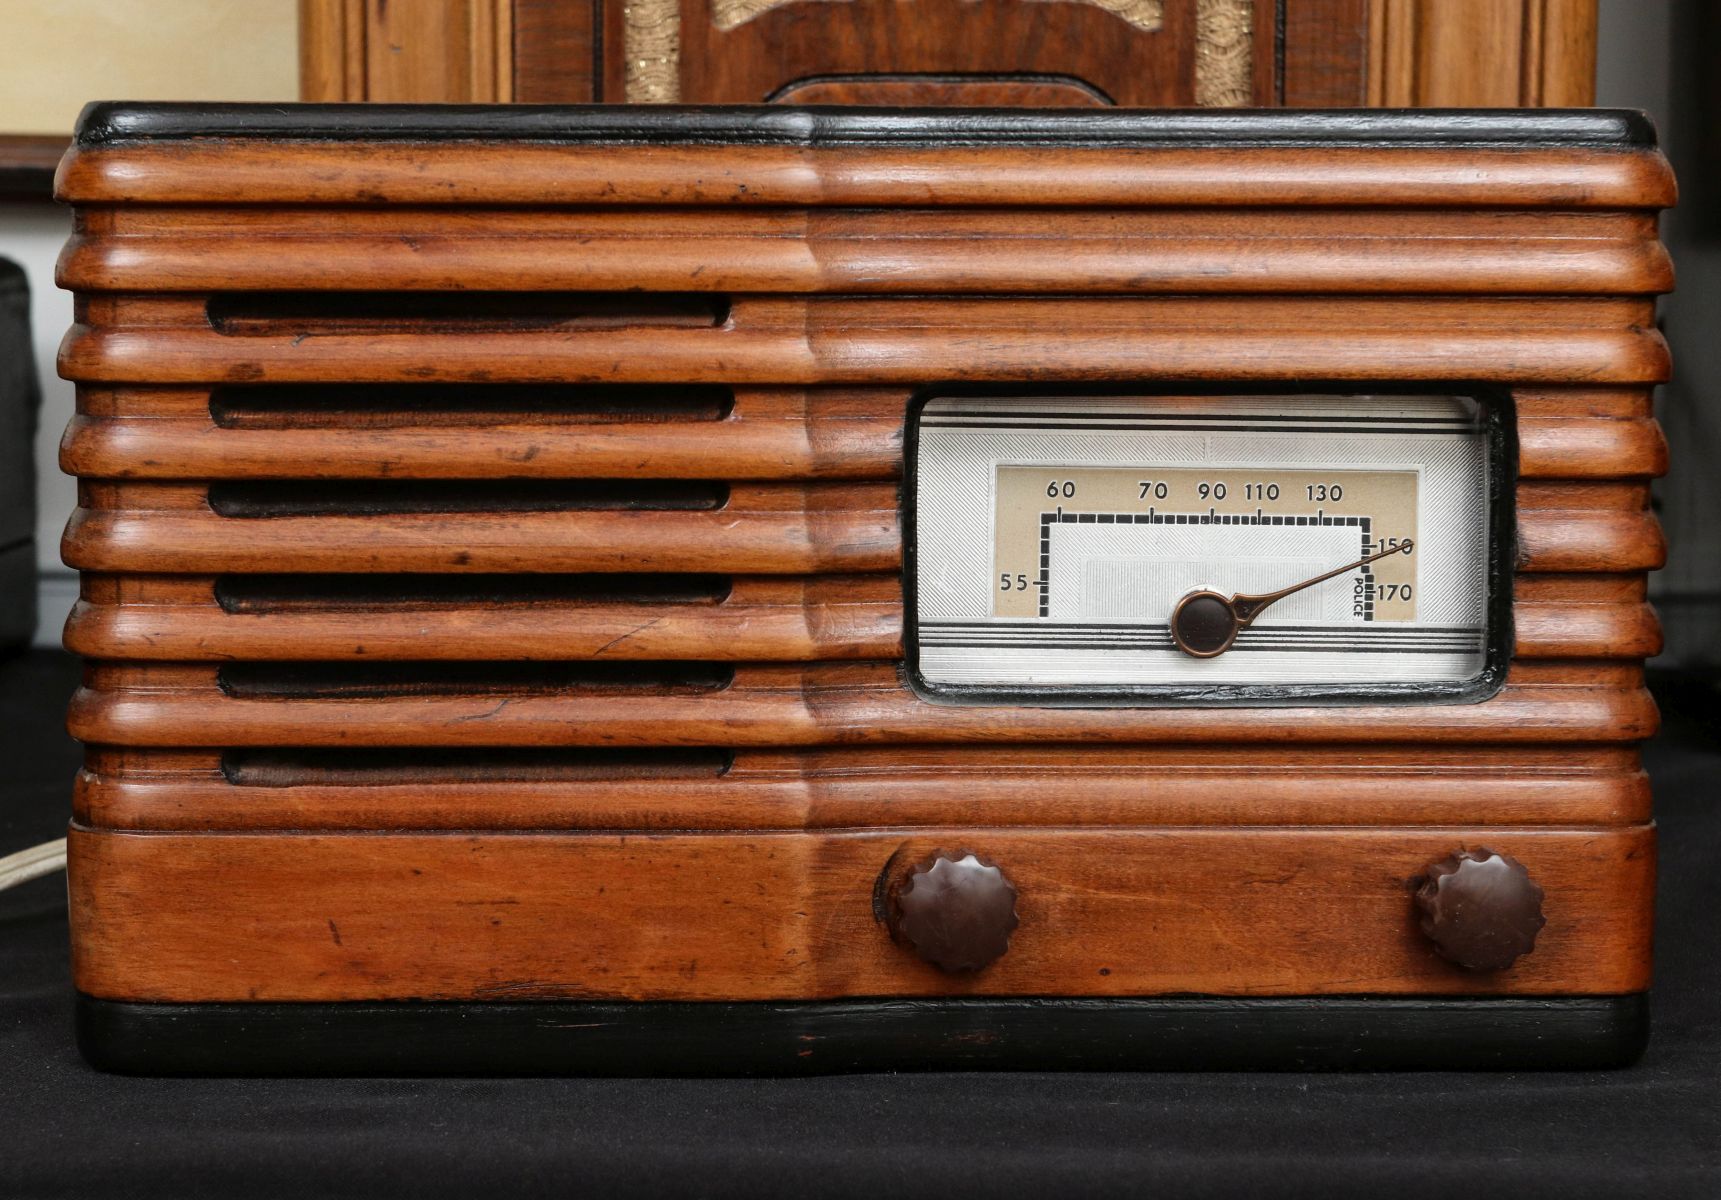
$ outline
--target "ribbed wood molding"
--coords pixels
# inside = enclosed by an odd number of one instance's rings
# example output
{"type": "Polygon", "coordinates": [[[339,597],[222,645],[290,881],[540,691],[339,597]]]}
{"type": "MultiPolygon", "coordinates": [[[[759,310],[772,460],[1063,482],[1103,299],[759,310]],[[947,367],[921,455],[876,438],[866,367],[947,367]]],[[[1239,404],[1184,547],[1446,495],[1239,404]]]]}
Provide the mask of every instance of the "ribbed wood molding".
{"type": "Polygon", "coordinates": [[[1369,0],[1368,104],[1379,107],[1547,107],[1588,106],[1594,103],[1596,46],[1596,0],[1369,0]]]}
{"type": "Polygon", "coordinates": [[[300,0],[301,100],[317,102],[355,101],[485,103],[513,100],[512,0],[412,0],[411,4],[384,0],[300,0]]]}

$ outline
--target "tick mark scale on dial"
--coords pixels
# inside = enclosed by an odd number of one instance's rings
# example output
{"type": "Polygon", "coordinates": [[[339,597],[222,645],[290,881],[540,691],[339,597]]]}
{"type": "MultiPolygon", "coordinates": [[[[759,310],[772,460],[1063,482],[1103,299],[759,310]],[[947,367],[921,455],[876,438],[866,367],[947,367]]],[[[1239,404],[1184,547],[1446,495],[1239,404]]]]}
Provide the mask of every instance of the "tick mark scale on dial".
{"type": "Polygon", "coordinates": [[[1237,594],[1230,597],[1208,590],[1198,590],[1185,595],[1174,608],[1169,621],[1172,640],[1184,653],[1197,658],[1217,657],[1232,646],[1239,631],[1247,627],[1264,611],[1278,600],[1393,554],[1411,552],[1414,542],[1407,538],[1398,544],[1274,592],[1263,594],[1237,594]]]}
{"type": "MultiPolygon", "coordinates": [[[[1040,594],[1037,615],[1042,619],[1050,616],[1050,592],[1051,530],[1054,525],[1074,523],[1084,515],[1100,518],[1111,517],[1118,524],[1202,524],[1200,514],[1158,514],[1156,507],[1151,505],[1146,513],[1085,514],[1065,512],[1060,504],[1054,512],[1041,512],[1040,517],[1040,578],[1035,580],[1040,594]]],[[[1259,507],[1253,519],[1245,513],[1209,518],[1222,523],[1245,525],[1285,526],[1311,523],[1322,525],[1359,527],[1362,533],[1362,548],[1366,551],[1372,543],[1372,518],[1368,516],[1325,516],[1324,510],[1316,517],[1287,514],[1265,515],[1259,507]]],[[[1364,614],[1364,620],[1373,621],[1372,600],[1364,614]]]]}

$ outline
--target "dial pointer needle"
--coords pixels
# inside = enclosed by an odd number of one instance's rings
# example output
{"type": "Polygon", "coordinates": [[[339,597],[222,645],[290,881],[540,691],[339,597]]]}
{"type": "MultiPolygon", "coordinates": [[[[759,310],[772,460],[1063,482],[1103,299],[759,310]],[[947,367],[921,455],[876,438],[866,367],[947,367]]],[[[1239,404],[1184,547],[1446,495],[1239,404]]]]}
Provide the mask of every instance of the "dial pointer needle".
{"type": "Polygon", "coordinates": [[[1181,598],[1171,614],[1170,625],[1171,635],[1178,648],[1191,656],[1205,658],[1215,657],[1230,648],[1239,632],[1250,625],[1263,611],[1281,599],[1390,555],[1411,552],[1414,542],[1407,539],[1398,544],[1287,587],[1265,594],[1238,594],[1228,597],[1209,590],[1194,591],[1181,598]]]}

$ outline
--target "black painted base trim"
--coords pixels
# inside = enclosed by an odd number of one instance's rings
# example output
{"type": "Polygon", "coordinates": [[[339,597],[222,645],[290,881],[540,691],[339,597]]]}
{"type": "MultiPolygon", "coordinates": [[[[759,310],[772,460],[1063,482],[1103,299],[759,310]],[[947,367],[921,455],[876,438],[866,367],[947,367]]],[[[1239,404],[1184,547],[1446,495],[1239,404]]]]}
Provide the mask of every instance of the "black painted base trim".
{"type": "Polygon", "coordinates": [[[794,146],[869,145],[943,148],[952,145],[1046,145],[1066,147],[1384,147],[1498,149],[1580,146],[1599,150],[1646,149],[1657,144],[1654,126],[1643,112],[1605,109],[1277,110],[1067,108],[1044,110],[1012,108],[934,109],[772,105],[702,106],[596,104],[580,105],[226,104],[98,101],[85,106],[76,127],[77,144],[84,147],[148,139],[263,137],[276,140],[535,141],[559,144],[769,144],[794,146]]]}
{"type": "Polygon", "coordinates": [[[1300,1070],[1599,1068],[1629,1065],[1643,1052],[1648,1032],[1646,995],[1593,997],[1372,997],[866,1000],[787,1003],[520,1003],[138,1004],[78,996],[77,1035],[83,1055],[97,1068],[124,1073],[196,1075],[772,1075],[936,1069],[1123,1070],[1247,1069],[1300,1070]]]}

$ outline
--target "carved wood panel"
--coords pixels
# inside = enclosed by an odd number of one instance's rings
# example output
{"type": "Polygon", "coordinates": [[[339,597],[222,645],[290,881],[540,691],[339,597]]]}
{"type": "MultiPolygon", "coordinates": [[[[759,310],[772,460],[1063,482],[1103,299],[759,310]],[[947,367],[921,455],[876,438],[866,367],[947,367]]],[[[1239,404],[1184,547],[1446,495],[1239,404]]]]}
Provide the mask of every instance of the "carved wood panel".
{"type": "Polygon", "coordinates": [[[300,0],[301,99],[309,101],[359,101],[485,103],[513,100],[514,0],[414,0],[410,4],[385,0],[300,0]]]}
{"type": "Polygon", "coordinates": [[[855,99],[870,99],[867,82],[884,77],[888,90],[913,97],[912,82],[953,76],[990,86],[1000,102],[1051,82],[1088,97],[1088,102],[1141,106],[1240,105],[1271,98],[1272,8],[1247,0],[923,0],[907,6],[895,0],[627,0],[621,88],[629,101],[725,102],[805,99],[804,93],[841,80],[855,99]]]}
{"type": "Polygon", "coordinates": [[[300,0],[304,98],[317,100],[738,103],[770,100],[815,103],[1401,106],[1584,105],[1593,99],[1596,0],[886,0],[417,0],[411,5],[375,0],[300,0]]]}
{"type": "Polygon", "coordinates": [[[1370,0],[1368,102],[1372,106],[1413,107],[1487,106],[1492,107],[1585,106],[1593,103],[1596,47],[1596,0],[1370,0]]]}

